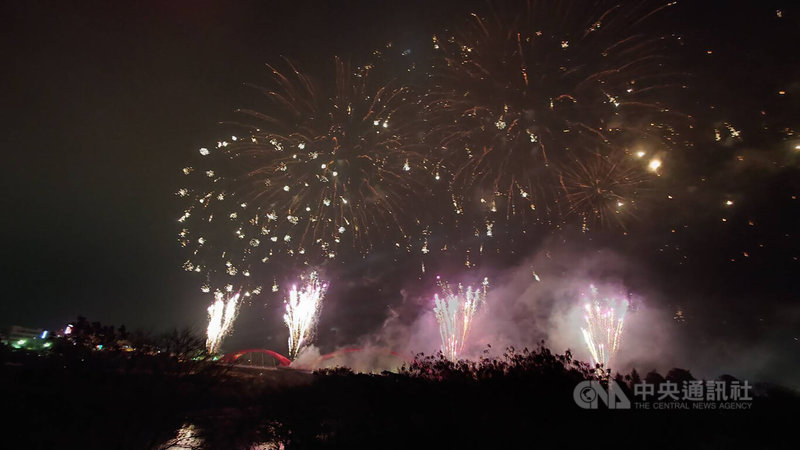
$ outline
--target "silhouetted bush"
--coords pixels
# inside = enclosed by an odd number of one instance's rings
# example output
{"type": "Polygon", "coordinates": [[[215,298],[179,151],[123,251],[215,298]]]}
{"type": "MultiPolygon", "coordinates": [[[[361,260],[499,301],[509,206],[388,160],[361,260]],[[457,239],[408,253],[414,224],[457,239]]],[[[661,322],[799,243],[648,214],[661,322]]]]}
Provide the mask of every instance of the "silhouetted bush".
{"type": "MultiPolygon", "coordinates": [[[[397,373],[360,374],[346,368],[325,369],[310,373],[288,369],[242,370],[195,356],[197,340],[178,332],[156,339],[154,345],[166,345],[170,351],[96,351],[76,343],[46,356],[16,352],[8,353],[0,373],[0,393],[16,413],[6,425],[24,448],[155,448],[174,437],[179,427],[191,423],[204,448],[249,448],[254,443],[281,443],[287,448],[531,448],[539,446],[578,447],[604,442],[621,447],[665,448],[670,447],[732,448],[748,445],[757,448],[780,447],[793,433],[792,412],[800,405],[796,393],[775,386],[757,385],[752,411],[583,410],[575,404],[572,393],[578,383],[589,378],[608,384],[608,373],[574,359],[570,353],[554,354],[542,345],[534,350],[509,348],[500,358],[484,357],[476,361],[450,361],[439,355],[419,355],[397,373]]],[[[642,380],[638,371],[613,377],[632,400],[633,385],[642,380]]],[[[672,369],[665,378],[674,382],[694,379],[688,370],[672,369]]],[[[666,379],[653,370],[644,379],[656,384],[666,379]]]]}

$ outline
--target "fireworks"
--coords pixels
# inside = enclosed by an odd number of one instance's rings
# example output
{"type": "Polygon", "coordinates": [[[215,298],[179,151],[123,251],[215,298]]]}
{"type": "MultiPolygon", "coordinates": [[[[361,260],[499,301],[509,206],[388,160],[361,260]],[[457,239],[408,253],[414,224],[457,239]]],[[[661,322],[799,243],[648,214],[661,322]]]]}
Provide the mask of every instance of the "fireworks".
{"type": "Polygon", "coordinates": [[[592,358],[592,363],[596,365],[600,364],[607,368],[613,361],[619,347],[623,329],[624,318],[628,305],[627,300],[609,298],[599,299],[598,290],[591,285],[592,300],[585,305],[585,316],[586,328],[581,328],[582,334],[592,358]]]}
{"type": "Polygon", "coordinates": [[[292,287],[289,293],[289,297],[286,301],[286,312],[283,319],[289,330],[289,337],[288,342],[290,359],[295,360],[300,350],[308,341],[312,337],[323,298],[327,289],[328,285],[318,279],[316,272],[312,272],[304,286],[298,291],[296,286],[292,287]]]}
{"type": "Polygon", "coordinates": [[[457,360],[463,349],[475,315],[480,305],[484,303],[489,280],[485,278],[480,289],[468,286],[465,291],[461,284],[458,285],[458,290],[454,293],[446,284],[442,284],[442,298],[435,294],[434,299],[435,303],[434,312],[439,326],[442,343],[441,351],[449,359],[453,361],[457,360]]]}
{"type": "MultiPolygon", "coordinates": [[[[652,7],[648,0],[632,7],[586,7],[575,2],[495,3],[486,14],[473,14],[465,25],[434,37],[430,70],[414,89],[395,80],[407,70],[378,74],[391,63],[354,65],[337,58],[327,82],[304,72],[287,60],[281,68],[271,66],[266,87],[255,86],[264,105],[240,110],[242,121],[234,124],[237,134],[198,150],[196,163],[183,168],[188,184],[175,193],[188,203],[180,216],[179,243],[191,253],[183,268],[205,275],[208,290],[229,284],[252,287],[252,279],[263,279],[259,264],[274,262],[316,266],[343,254],[364,256],[375,248],[428,253],[428,238],[446,240],[455,249],[483,255],[487,239],[511,247],[530,234],[526,224],[538,222],[560,227],[562,222],[575,217],[584,227],[626,223],[644,185],[661,173],[662,157],[680,144],[679,130],[689,119],[670,109],[668,103],[682,87],[682,75],[670,69],[669,53],[677,38],[650,35],[647,20],[666,6],[652,7]],[[450,191],[432,189],[439,179],[450,191]]],[[[480,261],[466,257],[465,266],[474,268],[480,261]]]]}
{"type": "Polygon", "coordinates": [[[626,218],[631,216],[636,204],[636,200],[647,181],[646,174],[641,166],[632,161],[628,155],[623,153],[612,157],[596,154],[585,161],[577,160],[570,166],[563,170],[561,181],[566,198],[570,206],[569,212],[578,215],[584,225],[594,223],[605,226],[613,223],[624,227],[626,218]]]}
{"type": "MultiPolygon", "coordinates": [[[[434,37],[430,71],[413,88],[379,75],[374,64],[354,65],[337,58],[326,84],[287,61],[281,68],[271,66],[267,85],[258,88],[263,104],[242,111],[235,135],[198,150],[195,162],[182,170],[189,182],[175,193],[189,204],[180,215],[179,243],[191,253],[183,268],[205,276],[204,293],[220,287],[245,286],[242,299],[262,291],[252,280],[268,280],[262,264],[318,267],[331,259],[364,256],[374,249],[421,252],[420,271],[424,272],[434,264],[432,252],[464,255],[466,268],[478,267],[493,244],[522,252],[525,241],[542,235],[526,228],[531,223],[547,224],[561,229],[564,222],[575,219],[586,229],[614,224],[624,228],[642,203],[643,195],[665,167],[676,173],[680,159],[669,152],[683,144],[680,130],[690,119],[668,107],[682,85],[683,75],[671,69],[669,54],[678,36],[652,36],[648,19],[671,4],[653,7],[649,0],[626,8],[603,1],[587,6],[575,1],[494,2],[487,14],[472,14],[468,24],[434,37]],[[441,179],[442,189],[431,188],[441,179]]],[[[443,354],[455,360],[463,349],[473,318],[487,293],[484,289],[446,290],[435,297],[435,313],[441,329],[443,354]]],[[[304,288],[291,288],[284,318],[289,330],[290,357],[295,358],[312,333],[326,286],[313,274],[304,288]]],[[[607,364],[618,344],[597,343],[592,321],[605,320],[608,311],[590,310],[587,338],[594,359],[607,364]]]]}
{"type": "Polygon", "coordinates": [[[225,277],[248,277],[258,262],[266,263],[279,255],[289,256],[299,263],[319,264],[338,255],[341,248],[354,248],[363,255],[380,243],[406,248],[418,225],[411,210],[416,199],[426,191],[425,160],[418,151],[421,142],[417,132],[414,95],[404,86],[392,83],[382,84],[373,76],[374,66],[355,67],[336,58],[333,83],[319,83],[287,61],[288,70],[283,72],[271,67],[271,87],[258,89],[265,95],[268,113],[240,109],[247,123],[238,125],[245,135],[218,142],[216,149],[200,148],[201,168],[187,167],[184,172],[195,186],[179,190],[177,195],[190,201],[179,221],[186,224],[179,237],[180,244],[190,249],[192,256],[185,266],[187,270],[206,273],[209,278],[221,275],[224,280],[212,279],[211,284],[228,283],[225,277]]]}
{"type": "Polygon", "coordinates": [[[225,295],[221,292],[215,292],[215,302],[208,308],[209,320],[207,331],[207,335],[206,346],[209,353],[217,353],[222,340],[230,331],[238,311],[239,293],[230,296],[225,300],[225,295]]]}
{"type": "MultiPolygon", "coordinates": [[[[649,36],[646,19],[666,6],[648,9],[647,2],[633,7],[616,5],[600,10],[577,2],[508,2],[511,8],[520,6],[518,11],[494,10],[486,17],[473,13],[469,23],[455,32],[434,37],[436,61],[425,110],[432,130],[428,139],[452,177],[451,192],[484,222],[487,217],[508,219],[514,216],[542,221],[561,220],[565,214],[586,208],[585,196],[565,195],[560,182],[566,171],[585,171],[597,154],[624,154],[626,148],[644,146],[656,152],[666,151],[678,145],[676,126],[687,119],[664,105],[674,89],[681,89],[680,76],[665,68],[669,61],[664,55],[673,41],[649,36]]],[[[588,207],[588,213],[597,216],[602,208],[588,207]]],[[[619,176],[606,171],[606,183],[619,176]]]]}

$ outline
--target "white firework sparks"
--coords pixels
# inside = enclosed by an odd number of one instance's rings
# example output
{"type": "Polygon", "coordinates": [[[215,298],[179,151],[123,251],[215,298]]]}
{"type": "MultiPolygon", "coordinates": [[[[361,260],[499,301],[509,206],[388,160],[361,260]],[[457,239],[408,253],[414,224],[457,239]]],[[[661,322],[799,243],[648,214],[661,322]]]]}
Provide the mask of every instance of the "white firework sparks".
{"type": "Polygon", "coordinates": [[[284,316],[284,321],[289,329],[289,337],[288,342],[290,359],[295,359],[301,349],[313,335],[322,301],[328,286],[327,283],[321,282],[314,271],[304,286],[298,291],[297,287],[293,286],[289,293],[289,298],[285,301],[286,307],[286,312],[284,316]]]}
{"type": "Polygon", "coordinates": [[[222,292],[217,291],[215,294],[215,302],[208,308],[209,318],[209,322],[207,330],[207,336],[206,347],[210,353],[216,353],[219,349],[222,339],[230,332],[233,323],[238,311],[238,303],[240,296],[239,292],[229,297],[226,301],[222,292]]]}
{"type": "Polygon", "coordinates": [[[592,300],[585,304],[585,327],[580,328],[592,359],[592,363],[596,365],[600,364],[607,368],[613,361],[619,348],[622,335],[625,315],[628,307],[628,301],[623,298],[600,298],[597,288],[590,286],[592,300]]]}
{"type": "Polygon", "coordinates": [[[463,349],[474,319],[480,305],[485,302],[485,298],[489,279],[485,278],[480,289],[469,286],[465,289],[459,283],[457,292],[453,292],[446,284],[442,283],[442,298],[435,294],[434,299],[435,303],[434,312],[439,326],[442,343],[441,351],[449,360],[456,361],[463,349]]]}

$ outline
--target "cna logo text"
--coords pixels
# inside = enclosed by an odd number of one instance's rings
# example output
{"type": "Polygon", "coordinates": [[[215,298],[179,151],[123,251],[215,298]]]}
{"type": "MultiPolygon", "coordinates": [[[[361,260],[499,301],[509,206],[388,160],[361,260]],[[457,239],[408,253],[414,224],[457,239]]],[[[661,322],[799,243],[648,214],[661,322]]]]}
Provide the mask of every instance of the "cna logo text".
{"type": "Polygon", "coordinates": [[[752,408],[751,385],[745,380],[742,384],[738,381],[729,382],[723,381],[686,381],[680,384],[668,381],[656,384],[640,383],[633,385],[633,403],[625,392],[613,379],[605,383],[595,380],[586,380],[577,384],[573,391],[573,398],[577,406],[584,409],[602,409],[617,410],[621,409],[658,410],[747,410],[752,408]]]}

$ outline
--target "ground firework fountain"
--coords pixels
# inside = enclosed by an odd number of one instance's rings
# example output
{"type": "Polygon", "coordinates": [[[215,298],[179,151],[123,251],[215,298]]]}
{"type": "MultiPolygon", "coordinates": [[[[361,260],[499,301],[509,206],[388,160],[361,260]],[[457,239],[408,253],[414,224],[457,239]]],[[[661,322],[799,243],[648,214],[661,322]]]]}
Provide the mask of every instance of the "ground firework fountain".
{"type": "Polygon", "coordinates": [[[238,311],[239,293],[234,294],[225,300],[225,295],[219,291],[215,293],[215,302],[208,308],[209,318],[209,322],[207,330],[207,336],[206,347],[210,353],[214,353],[218,350],[222,340],[230,331],[233,323],[238,311]]]}
{"type": "Polygon", "coordinates": [[[457,291],[453,291],[446,283],[442,283],[442,298],[436,293],[434,297],[435,303],[434,312],[439,326],[442,342],[441,352],[450,360],[457,360],[464,347],[467,338],[475,315],[480,305],[485,302],[485,298],[489,280],[485,278],[480,289],[469,286],[465,289],[459,283],[457,291]]]}
{"type": "Polygon", "coordinates": [[[623,298],[607,297],[600,297],[596,286],[590,286],[591,300],[584,305],[585,311],[585,327],[580,328],[594,365],[601,364],[606,368],[612,363],[619,348],[622,335],[625,315],[628,305],[627,300],[623,298]]]}
{"type": "Polygon", "coordinates": [[[304,286],[299,290],[294,285],[289,293],[289,297],[286,301],[286,312],[284,316],[284,321],[289,329],[289,337],[288,342],[290,359],[294,360],[303,346],[307,344],[313,333],[317,320],[322,301],[328,286],[327,283],[320,281],[316,272],[311,272],[304,286]]]}

